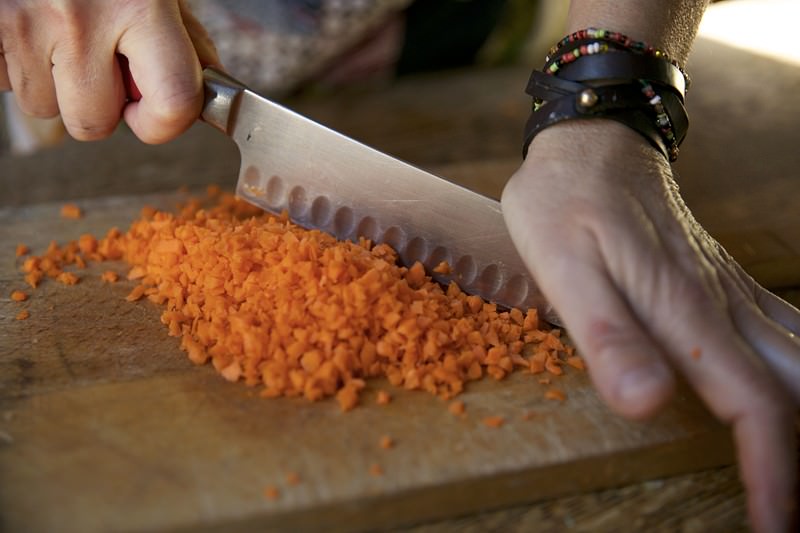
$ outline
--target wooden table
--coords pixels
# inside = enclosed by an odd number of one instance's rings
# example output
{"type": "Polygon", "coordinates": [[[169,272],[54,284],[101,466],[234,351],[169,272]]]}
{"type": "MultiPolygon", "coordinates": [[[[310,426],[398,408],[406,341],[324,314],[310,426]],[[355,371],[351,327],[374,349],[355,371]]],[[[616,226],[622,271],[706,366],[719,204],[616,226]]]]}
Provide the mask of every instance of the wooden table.
{"type": "MultiPolygon", "coordinates": [[[[689,106],[695,124],[678,166],[684,195],[699,220],[763,283],[789,298],[795,298],[800,284],[800,215],[795,207],[800,196],[800,156],[794,148],[794,128],[800,115],[800,78],[796,69],[756,57],[747,58],[713,42],[700,42],[694,57],[695,86],[689,106]],[[750,87],[750,78],[735,78],[727,65],[747,61],[749,73],[769,73],[771,83],[750,87]],[[736,87],[753,94],[757,116],[737,104],[742,98],[736,87]],[[726,77],[727,92],[719,92],[719,78],[726,77]]],[[[304,94],[287,102],[294,108],[387,152],[456,179],[487,194],[496,194],[518,162],[519,131],[529,103],[520,93],[528,74],[525,68],[458,72],[404,80],[390,87],[368,87],[335,93],[304,94]]],[[[103,143],[83,144],[72,142],[29,158],[0,159],[0,206],[27,206],[31,213],[41,213],[71,198],[124,209],[124,197],[174,191],[179,186],[201,187],[210,183],[231,182],[238,161],[234,146],[202,124],[177,141],[161,147],[144,147],[123,130],[103,143]]],[[[743,493],[733,466],[630,484],[643,476],[616,476],[621,487],[576,495],[568,486],[551,494],[530,494],[539,502],[472,515],[469,508],[435,509],[421,516],[431,519],[466,512],[466,517],[415,526],[404,524],[402,517],[373,522],[377,526],[410,527],[409,531],[547,531],[572,527],[588,530],[737,530],[746,528],[743,493]]],[[[1,403],[31,392],[23,382],[2,391],[1,403]]],[[[146,347],[159,335],[158,323],[152,330],[133,332],[146,347]]],[[[207,374],[185,387],[219,387],[215,377],[207,374]]],[[[110,370],[84,367],[78,373],[91,382],[110,370]]],[[[123,378],[144,369],[121,367],[105,379],[123,378]]],[[[10,420],[0,419],[0,430],[15,423],[10,420]]],[[[730,456],[721,440],[720,457],[730,456]]]]}

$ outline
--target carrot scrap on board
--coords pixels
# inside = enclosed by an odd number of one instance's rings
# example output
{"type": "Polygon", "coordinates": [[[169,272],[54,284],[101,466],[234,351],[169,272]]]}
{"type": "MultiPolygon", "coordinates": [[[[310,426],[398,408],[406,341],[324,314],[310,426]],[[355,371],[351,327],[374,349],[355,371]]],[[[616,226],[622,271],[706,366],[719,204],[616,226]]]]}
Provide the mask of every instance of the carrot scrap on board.
{"type": "Polygon", "coordinates": [[[25,301],[28,299],[28,295],[24,292],[19,290],[15,290],[11,292],[10,297],[12,301],[19,302],[25,301]]]}
{"type": "Polygon", "coordinates": [[[44,273],[38,270],[29,273],[24,276],[24,280],[32,288],[36,289],[44,276],[44,273]]]}
{"type": "Polygon", "coordinates": [[[270,485],[264,488],[264,497],[269,500],[274,501],[280,498],[280,491],[275,485],[270,485]]]}
{"type": "Polygon", "coordinates": [[[369,470],[370,475],[377,477],[383,476],[384,475],[384,471],[382,467],[378,464],[374,463],[370,465],[369,470]]]}
{"type": "Polygon", "coordinates": [[[376,403],[380,405],[386,405],[390,403],[392,399],[392,397],[389,393],[384,390],[379,390],[376,397],[376,403]]]}
{"type": "Polygon", "coordinates": [[[571,356],[566,358],[565,362],[570,366],[577,369],[582,371],[585,370],[585,364],[583,360],[580,356],[571,356]]]}
{"type": "Polygon", "coordinates": [[[119,276],[115,271],[107,270],[102,273],[101,278],[102,281],[108,283],[114,283],[118,281],[119,276]]]}
{"type": "MultiPolygon", "coordinates": [[[[500,381],[518,369],[557,376],[563,373],[563,364],[575,366],[571,347],[563,343],[560,330],[541,328],[537,309],[501,309],[477,296],[464,293],[454,281],[443,287],[431,278],[420,261],[407,267],[398,264],[398,253],[390,247],[361,237],[358,242],[340,241],[323,232],[301,228],[290,222],[287,214],[272,215],[215,188],[209,188],[206,200],[190,199],[174,214],[146,206],[125,233],[113,227],[101,239],[86,234],[61,246],[52,241],[43,255],[26,257],[21,268],[29,285],[36,288],[46,276],[68,282],[75,274],[63,270],[69,265],[83,268],[90,262],[125,260],[130,266],[127,278],[139,282],[125,298],[131,302],[145,297],[164,308],[160,319],[195,364],[210,364],[227,380],[262,387],[262,397],[303,397],[311,401],[334,397],[344,412],[357,406],[367,378],[385,378],[391,385],[412,390],[424,390],[448,400],[460,394],[468,383],[489,376],[500,381]]],[[[463,416],[464,402],[452,402],[448,410],[463,416]]],[[[385,405],[392,397],[380,390],[375,401],[385,405]]],[[[107,270],[100,279],[111,283],[120,276],[107,270]]],[[[435,267],[435,274],[451,270],[445,261],[435,267]]]]}
{"type": "Polygon", "coordinates": [[[29,318],[30,317],[30,313],[27,309],[23,309],[15,316],[16,320],[25,320],[29,318]]]}
{"type": "Polygon", "coordinates": [[[30,248],[26,245],[21,243],[16,246],[16,250],[15,251],[16,257],[20,257],[26,255],[30,253],[30,248]]]}
{"type": "Polygon", "coordinates": [[[498,428],[504,425],[506,419],[502,416],[490,416],[483,419],[483,424],[488,427],[493,428],[498,428]]]}
{"type": "Polygon", "coordinates": [[[286,473],[285,479],[287,484],[292,486],[300,484],[302,480],[298,473],[293,471],[291,471],[286,473]]]}
{"type": "Polygon", "coordinates": [[[62,206],[60,213],[63,218],[74,219],[79,219],[84,215],[80,207],[73,203],[67,203],[62,206]]]}
{"type": "Polygon", "coordinates": [[[136,301],[140,299],[144,296],[146,288],[142,285],[138,285],[133,288],[131,292],[126,296],[126,300],[131,302],[136,301]]]}
{"type": "Polygon", "coordinates": [[[465,406],[464,402],[460,400],[457,400],[450,403],[448,409],[453,415],[460,416],[465,414],[465,406]]]}
{"type": "Polygon", "coordinates": [[[566,400],[566,394],[559,389],[555,388],[551,388],[546,391],[544,395],[545,399],[552,400],[562,402],[566,400]]]}
{"type": "Polygon", "coordinates": [[[394,445],[394,441],[391,437],[387,435],[384,435],[380,438],[379,443],[380,447],[384,449],[389,449],[393,447],[394,445]]]}
{"type": "Polygon", "coordinates": [[[71,272],[62,272],[57,276],[57,280],[61,283],[67,285],[74,285],[78,283],[80,279],[78,276],[71,272]]]}

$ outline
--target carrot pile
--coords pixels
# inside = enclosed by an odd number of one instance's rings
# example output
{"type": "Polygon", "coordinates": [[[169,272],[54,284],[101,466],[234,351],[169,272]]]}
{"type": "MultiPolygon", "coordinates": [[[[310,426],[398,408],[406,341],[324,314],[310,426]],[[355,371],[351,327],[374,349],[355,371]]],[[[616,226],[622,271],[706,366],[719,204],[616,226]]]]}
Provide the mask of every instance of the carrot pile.
{"type": "MultiPolygon", "coordinates": [[[[228,195],[216,195],[218,204],[204,209],[199,200],[191,201],[176,214],[146,208],[125,234],[113,227],[101,240],[87,234],[61,247],[52,242],[43,256],[27,256],[22,264],[25,279],[33,289],[47,276],[69,285],[80,282],[78,275],[64,270],[68,266],[86,267],[87,262],[123,259],[132,266],[127,278],[139,282],[126,299],[134,301],[144,297],[165,308],[160,318],[194,364],[210,363],[225,379],[263,387],[263,396],[302,396],[312,401],[335,396],[344,411],[357,405],[366,379],[384,376],[393,386],[425,390],[446,399],[461,393],[466,383],[487,376],[500,380],[516,369],[559,376],[565,363],[582,369],[582,361],[560,339],[558,330],[541,329],[536,309],[505,311],[461,291],[455,282],[444,288],[429,277],[419,262],[408,268],[398,265],[396,252],[388,246],[361,239],[359,243],[341,242],[324,233],[300,228],[284,217],[271,216],[228,195]]],[[[112,284],[117,276],[109,270],[101,278],[112,284]]],[[[388,403],[391,397],[383,391],[377,402],[388,403]]],[[[28,254],[27,248],[19,247],[18,255],[28,254]]],[[[444,263],[435,270],[449,272],[444,263]]]]}

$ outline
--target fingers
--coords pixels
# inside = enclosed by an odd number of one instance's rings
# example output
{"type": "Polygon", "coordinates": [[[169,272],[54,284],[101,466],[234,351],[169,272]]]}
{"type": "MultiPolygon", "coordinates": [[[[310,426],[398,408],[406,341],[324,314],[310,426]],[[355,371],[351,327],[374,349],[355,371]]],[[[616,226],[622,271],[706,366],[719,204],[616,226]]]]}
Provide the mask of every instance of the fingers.
{"type": "Polygon", "coordinates": [[[118,44],[118,51],[127,57],[131,74],[142,96],[138,102],[132,102],[125,107],[124,118],[131,129],[142,141],[153,144],[162,143],[172,139],[187,129],[199,116],[203,100],[202,77],[200,63],[192,41],[184,27],[178,7],[174,4],[162,2],[150,18],[132,26],[124,34],[118,44]]]}
{"type": "Polygon", "coordinates": [[[738,264],[734,263],[735,271],[740,278],[748,281],[752,288],[752,296],[759,308],[763,310],[764,314],[782,326],[788,331],[796,336],[800,336],[800,311],[789,303],[757,284],[738,264]]]}
{"type": "Polygon", "coordinates": [[[16,39],[4,39],[2,70],[5,76],[0,76],[0,83],[4,88],[13,90],[19,107],[25,114],[40,118],[49,118],[58,115],[58,107],[54,91],[54,86],[50,71],[51,65],[47,42],[34,31],[35,17],[31,15],[14,17],[13,26],[6,25],[3,29],[12,31],[16,39]]]}
{"type": "MultiPolygon", "coordinates": [[[[521,181],[512,179],[503,192],[502,205],[511,236],[526,263],[549,300],[569,327],[570,335],[587,360],[591,376],[601,396],[617,412],[633,418],[642,418],[652,414],[667,401],[674,389],[674,377],[660,350],[633,315],[627,303],[608,276],[605,265],[598,252],[596,236],[573,219],[571,226],[548,226],[547,222],[532,222],[527,206],[532,205],[529,188],[518,186],[521,181]],[[532,226],[539,227],[539,232],[527,231],[532,226]],[[547,261],[537,260],[545,256],[547,261]]],[[[551,217],[543,214],[544,221],[551,217]]]]}
{"type": "Polygon", "coordinates": [[[11,86],[9,78],[8,79],[7,65],[3,54],[0,51],[0,91],[6,91],[11,90],[11,86]]]}
{"type": "Polygon", "coordinates": [[[720,277],[728,296],[728,307],[737,329],[770,367],[774,375],[793,398],[796,405],[800,405],[800,338],[785,326],[791,326],[800,315],[795,308],[759,286],[736,265],[732,264],[737,268],[729,268],[729,265],[719,265],[720,277]],[[749,285],[750,293],[740,289],[743,284],[749,285]]]}
{"type": "Polygon", "coordinates": [[[73,42],[56,50],[53,56],[52,78],[55,82],[55,92],[64,125],[70,135],[78,140],[87,141],[102,139],[111,135],[119,122],[125,97],[120,70],[113,51],[113,45],[92,45],[88,43],[73,42]]]}
{"type": "MultiPolygon", "coordinates": [[[[719,419],[733,425],[753,524],[757,531],[788,531],[797,472],[792,416],[795,409],[788,395],[788,380],[796,380],[796,341],[787,333],[797,327],[796,310],[756,291],[735,274],[733,264],[696,223],[678,197],[666,167],[656,169],[619,151],[617,140],[607,146],[612,155],[589,167],[573,162],[572,152],[587,143],[606,142],[601,137],[555,126],[551,137],[541,135],[521,170],[509,181],[503,195],[503,211],[512,237],[531,272],[566,324],[588,363],[599,390],[617,412],[632,414],[613,393],[621,388],[623,371],[611,372],[621,360],[621,367],[665,363],[680,371],[708,407],[719,419]]],[[[658,386],[650,386],[641,396],[657,405],[658,386]]],[[[650,369],[651,380],[659,374],[650,369]]]]}
{"type": "Polygon", "coordinates": [[[770,405],[759,405],[752,408],[734,421],[734,433],[737,444],[738,461],[740,466],[740,475],[748,493],[748,513],[755,531],[766,532],[796,531],[791,526],[797,519],[796,485],[798,467],[796,451],[796,438],[793,430],[791,414],[770,405]]]}
{"type": "MultiPolygon", "coordinates": [[[[669,290],[657,295],[655,301],[666,302],[671,300],[682,303],[679,323],[662,313],[668,307],[654,306],[652,311],[638,309],[641,319],[647,323],[653,336],[715,415],[734,426],[742,475],[748,490],[748,505],[757,531],[788,531],[790,505],[797,474],[791,404],[784,391],[797,389],[800,380],[799,347],[781,326],[764,316],[742,290],[742,286],[703,244],[702,237],[695,240],[692,235],[686,235],[680,244],[671,244],[685,260],[665,267],[663,287],[669,290]],[[685,261],[689,248],[696,251],[694,269],[686,268],[685,261]]],[[[639,265],[646,270],[657,267],[647,263],[639,265]]]]}
{"type": "Polygon", "coordinates": [[[146,142],[161,143],[176,137],[193,123],[199,115],[203,100],[201,64],[220,65],[215,49],[203,27],[181,1],[112,3],[104,0],[67,0],[62,2],[0,2],[0,34],[3,38],[0,50],[0,90],[12,89],[23,113],[41,117],[52,116],[60,111],[67,129],[72,136],[81,140],[94,140],[110,135],[123,115],[136,135],[146,142]],[[117,54],[127,57],[132,78],[142,93],[141,100],[126,106],[125,89],[117,54]]]}
{"type": "Polygon", "coordinates": [[[541,278],[544,284],[551,287],[569,287],[574,294],[561,294],[559,289],[551,290],[549,295],[561,316],[569,326],[571,335],[586,359],[595,385],[604,399],[615,411],[632,418],[643,418],[651,415],[665,404],[672,394],[675,386],[674,377],[660,349],[633,315],[613,284],[600,270],[590,265],[573,263],[572,267],[561,272],[568,273],[570,279],[558,279],[558,275],[552,277],[546,274],[541,278]],[[575,294],[581,294],[580,298],[574,298],[575,294]]]}

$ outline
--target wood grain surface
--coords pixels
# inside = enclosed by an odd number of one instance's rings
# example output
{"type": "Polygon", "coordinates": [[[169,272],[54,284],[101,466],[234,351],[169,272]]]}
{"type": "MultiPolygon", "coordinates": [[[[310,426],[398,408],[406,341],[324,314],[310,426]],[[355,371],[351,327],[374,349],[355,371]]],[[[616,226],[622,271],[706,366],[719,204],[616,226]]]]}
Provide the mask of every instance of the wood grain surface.
{"type": "MultiPolygon", "coordinates": [[[[727,464],[733,460],[729,432],[710,417],[693,396],[684,391],[658,419],[645,423],[628,422],[607,411],[583,373],[573,371],[554,381],[569,397],[563,404],[543,399],[546,387],[529,375],[473,385],[463,396],[468,416],[454,417],[442,401],[425,393],[394,390],[384,382],[371,383],[363,406],[344,415],[332,401],[310,404],[302,400],[263,400],[252,389],[222,380],[210,367],[194,368],[159,321],[160,310],[148,301],[129,303],[123,299],[134,283],[102,284],[98,275],[107,267],[125,274],[124,264],[91,265],[75,287],[47,280],[26,302],[11,302],[10,291],[24,288],[18,260],[6,253],[0,264],[0,408],[3,437],[0,449],[0,515],[9,530],[105,531],[110,530],[316,528],[321,524],[346,530],[393,526],[727,464]],[[379,387],[388,387],[396,397],[388,406],[376,406],[373,396],[379,387]],[[483,417],[503,415],[508,423],[496,430],[482,425],[483,417]],[[279,486],[281,498],[270,502],[262,493],[267,485],[279,486]],[[392,435],[397,445],[389,451],[379,447],[380,436],[392,435]],[[298,486],[288,486],[283,478],[292,470],[303,479],[298,486]],[[383,476],[370,476],[369,467],[376,462],[385,471],[383,476]],[[32,315],[22,322],[13,318],[23,307],[32,315]],[[535,413],[531,421],[521,418],[528,411],[535,413]]],[[[0,209],[0,250],[11,250],[20,241],[41,252],[53,238],[61,243],[87,232],[102,236],[110,226],[126,227],[144,204],[167,208],[179,201],[178,194],[91,199],[79,203],[87,215],[78,221],[60,219],[58,203],[0,209]]]]}

